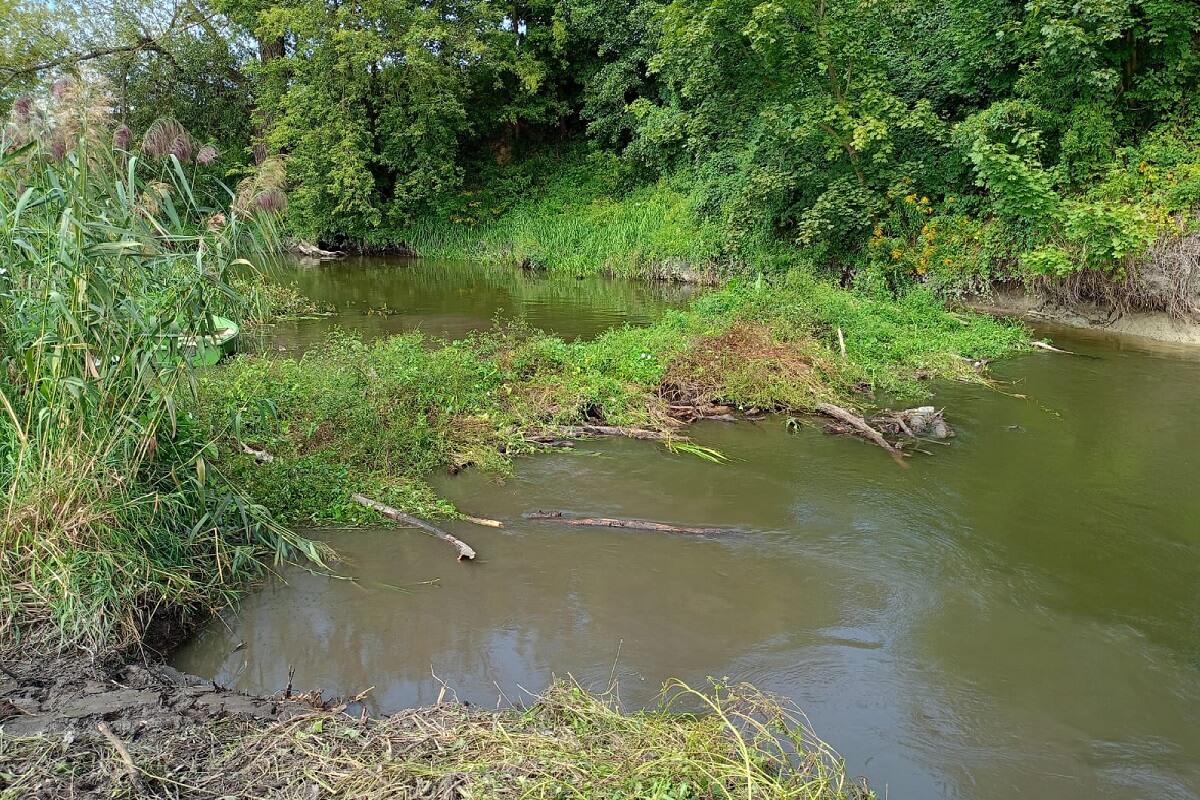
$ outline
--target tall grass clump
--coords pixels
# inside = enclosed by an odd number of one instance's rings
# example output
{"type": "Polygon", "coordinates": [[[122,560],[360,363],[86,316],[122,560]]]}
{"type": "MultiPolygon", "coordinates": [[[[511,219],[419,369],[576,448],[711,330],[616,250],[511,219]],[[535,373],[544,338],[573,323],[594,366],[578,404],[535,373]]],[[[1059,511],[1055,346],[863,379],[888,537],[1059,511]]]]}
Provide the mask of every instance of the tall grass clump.
{"type": "Polygon", "coordinates": [[[644,278],[680,278],[712,282],[742,266],[734,259],[719,225],[698,215],[687,186],[669,179],[640,184],[624,175],[630,170],[603,153],[570,153],[561,162],[540,156],[518,165],[485,167],[480,184],[443,199],[435,210],[386,235],[384,244],[401,245],[421,256],[512,263],[582,275],[600,274],[644,278]]]}
{"type": "Polygon", "coordinates": [[[300,547],[317,556],[313,546],[291,536],[224,482],[206,455],[209,442],[181,409],[195,389],[193,371],[183,350],[204,344],[198,336],[213,329],[213,311],[232,313],[241,302],[226,277],[247,255],[270,247],[274,237],[270,216],[259,211],[221,209],[196,195],[193,178],[210,154],[176,124],[156,125],[142,142],[109,121],[103,91],[62,79],[43,99],[20,99],[0,137],[0,492],[0,634],[81,646],[100,656],[138,642],[155,615],[166,610],[173,616],[226,602],[242,580],[261,571],[269,556],[282,557],[300,547]]]}

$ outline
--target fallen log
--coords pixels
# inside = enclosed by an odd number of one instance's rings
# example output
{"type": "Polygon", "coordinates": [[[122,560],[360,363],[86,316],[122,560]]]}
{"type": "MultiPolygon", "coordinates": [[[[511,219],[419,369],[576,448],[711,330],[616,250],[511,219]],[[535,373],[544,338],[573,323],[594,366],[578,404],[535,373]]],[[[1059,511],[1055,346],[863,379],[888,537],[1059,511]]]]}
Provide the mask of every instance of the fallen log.
{"type": "Polygon", "coordinates": [[[325,250],[320,247],[304,241],[298,241],[289,248],[290,252],[305,258],[320,260],[328,260],[342,258],[346,256],[345,252],[340,250],[334,251],[325,250]]]}
{"type": "Polygon", "coordinates": [[[898,436],[902,434],[914,439],[935,440],[944,440],[955,436],[955,430],[944,420],[944,412],[931,406],[906,409],[898,412],[886,409],[874,416],[868,423],[885,435],[898,436]]]}
{"type": "Polygon", "coordinates": [[[468,545],[452,535],[425,521],[373,500],[359,493],[354,493],[351,498],[360,504],[394,520],[406,525],[419,528],[436,537],[454,546],[459,552],[458,561],[475,560],[476,552],[468,545]]]}
{"type": "Polygon", "coordinates": [[[838,406],[828,403],[822,403],[816,408],[819,412],[842,422],[854,429],[861,435],[885,450],[900,464],[905,465],[902,455],[899,450],[886,440],[881,433],[870,425],[862,418],[838,406]]]}
{"type": "Polygon", "coordinates": [[[1048,343],[1039,341],[1031,341],[1030,344],[1035,348],[1045,351],[1059,354],[1078,355],[1075,353],[1057,348],[1048,343]]]}
{"type": "Polygon", "coordinates": [[[568,426],[557,429],[559,435],[574,438],[579,438],[585,436],[614,436],[625,437],[642,440],[651,440],[658,441],[670,438],[668,434],[641,428],[609,426],[601,425],[581,425],[579,426],[568,426]]]}
{"type": "Polygon", "coordinates": [[[575,447],[574,443],[563,439],[551,436],[536,436],[525,438],[525,442],[529,444],[545,448],[554,448],[571,449],[575,447]]]}
{"type": "Polygon", "coordinates": [[[577,518],[565,516],[561,511],[547,512],[543,511],[527,512],[521,516],[526,520],[552,522],[571,526],[598,527],[652,531],[692,535],[725,535],[739,533],[732,529],[689,527],[639,520],[604,518],[577,518]]]}
{"type": "Polygon", "coordinates": [[[485,518],[481,518],[468,515],[463,515],[463,519],[474,524],[487,527],[498,528],[505,528],[502,521],[485,518]]]}

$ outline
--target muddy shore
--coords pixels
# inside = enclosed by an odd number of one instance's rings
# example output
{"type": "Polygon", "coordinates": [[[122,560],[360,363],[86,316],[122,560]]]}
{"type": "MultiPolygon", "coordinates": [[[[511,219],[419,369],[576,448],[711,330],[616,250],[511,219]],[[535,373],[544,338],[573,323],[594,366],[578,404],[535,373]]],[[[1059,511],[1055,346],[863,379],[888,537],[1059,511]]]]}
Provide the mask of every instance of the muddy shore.
{"type": "Polygon", "coordinates": [[[106,671],[80,657],[3,665],[0,687],[0,798],[177,798],[318,800],[325,798],[440,800],[576,796],[635,797],[691,782],[691,797],[744,796],[817,800],[864,800],[872,796],[864,780],[847,776],[842,758],[812,734],[801,714],[781,700],[745,685],[721,685],[704,696],[681,684],[668,688],[676,696],[705,697],[714,714],[624,713],[605,696],[589,692],[572,682],[556,682],[530,705],[489,711],[444,702],[383,717],[370,717],[354,702],[324,701],[319,693],[295,697],[254,697],[231,691],[165,666],[141,663],[106,671]]]}
{"type": "Polygon", "coordinates": [[[995,287],[989,295],[968,299],[963,304],[967,309],[996,316],[1018,317],[1041,329],[1062,329],[1091,332],[1104,339],[1119,340],[1133,344],[1143,343],[1145,349],[1157,349],[1154,344],[1178,345],[1182,349],[1191,349],[1200,344],[1200,321],[1185,321],[1173,318],[1164,312],[1133,311],[1118,315],[1109,307],[1094,302],[1084,302],[1062,305],[1047,297],[1020,287],[995,287]]]}
{"type": "Polygon", "coordinates": [[[0,684],[0,796],[28,798],[150,796],[245,796],[253,787],[222,783],[220,759],[227,745],[273,723],[322,712],[304,698],[288,700],[254,697],[222,688],[200,678],[184,674],[166,665],[133,663],[112,671],[90,663],[84,656],[65,656],[47,661],[5,663],[0,684]],[[184,783],[198,791],[183,791],[184,783]]]}

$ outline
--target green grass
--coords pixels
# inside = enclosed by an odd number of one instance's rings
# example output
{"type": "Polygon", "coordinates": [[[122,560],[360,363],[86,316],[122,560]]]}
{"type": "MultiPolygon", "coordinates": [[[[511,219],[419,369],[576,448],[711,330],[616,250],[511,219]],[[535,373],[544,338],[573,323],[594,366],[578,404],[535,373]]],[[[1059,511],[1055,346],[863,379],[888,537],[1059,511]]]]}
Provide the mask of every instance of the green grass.
{"type": "Polygon", "coordinates": [[[714,397],[738,406],[803,412],[825,401],[857,406],[864,399],[854,388],[864,386],[910,398],[922,394],[921,377],[982,379],[966,359],[997,358],[1022,347],[1028,334],[1022,327],[985,317],[948,314],[930,294],[915,293],[894,304],[849,294],[796,271],[784,279],[742,282],[703,295],[687,309],[667,312],[654,326],[612,329],[593,340],[570,342],[536,331],[511,326],[450,343],[432,342],[417,332],[367,343],[341,333],[296,361],[267,354],[240,358],[202,379],[197,413],[220,446],[220,467],[258,501],[293,523],[347,523],[372,518],[349,498],[356,491],[418,515],[439,516],[454,513],[424,482],[433,469],[470,464],[503,472],[514,455],[535,451],[529,436],[591,421],[664,430],[683,437],[667,414],[668,403],[704,403],[714,397]],[[262,465],[242,453],[243,442],[277,457],[262,465]],[[841,327],[849,356],[843,361],[836,342],[841,327]]]}
{"type": "Polygon", "coordinates": [[[638,188],[619,199],[606,197],[566,202],[558,195],[571,187],[565,180],[552,187],[552,193],[519,205],[496,220],[463,222],[425,217],[399,234],[404,243],[425,257],[456,258],[523,264],[584,275],[600,273],[625,277],[656,276],[683,268],[715,277],[731,271],[730,259],[723,255],[721,235],[715,227],[695,221],[688,196],[663,182],[638,188]]]}
{"type": "Polygon", "coordinates": [[[388,234],[389,244],[404,244],[423,256],[521,264],[579,275],[607,274],[628,277],[660,277],[684,270],[714,277],[734,272],[740,263],[730,256],[720,225],[697,217],[687,185],[666,179],[640,184],[630,176],[628,166],[609,154],[571,152],[560,160],[543,154],[513,166],[485,166],[481,183],[443,199],[438,208],[405,228],[388,234]]]}
{"type": "Polygon", "coordinates": [[[248,501],[208,460],[210,440],[180,409],[194,397],[194,373],[179,345],[181,335],[205,329],[213,313],[233,313],[246,308],[227,278],[245,254],[261,251],[274,238],[270,217],[231,213],[196,196],[188,167],[174,157],[153,159],[112,147],[112,127],[99,98],[73,83],[51,103],[52,127],[37,115],[6,127],[0,142],[0,400],[0,640],[32,637],[62,647],[80,646],[99,658],[138,644],[155,615],[176,619],[222,606],[277,559],[304,554],[319,558],[321,549],[275,524],[265,509],[248,501]]]}

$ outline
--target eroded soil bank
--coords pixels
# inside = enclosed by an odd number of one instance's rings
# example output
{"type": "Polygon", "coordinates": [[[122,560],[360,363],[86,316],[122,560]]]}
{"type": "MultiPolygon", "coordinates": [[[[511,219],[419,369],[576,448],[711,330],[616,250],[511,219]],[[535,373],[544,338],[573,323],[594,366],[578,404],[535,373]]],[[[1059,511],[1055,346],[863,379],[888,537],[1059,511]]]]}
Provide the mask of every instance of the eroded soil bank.
{"type": "Polygon", "coordinates": [[[1200,322],[1177,319],[1164,312],[1130,311],[1118,314],[1113,307],[1090,301],[1071,303],[1061,303],[1047,296],[1018,287],[995,287],[989,296],[969,299],[965,304],[971,310],[999,316],[1019,317],[1038,327],[1061,327],[1105,334],[1104,338],[1138,340],[1150,345],[1154,342],[1193,346],[1200,345],[1200,322]]]}

